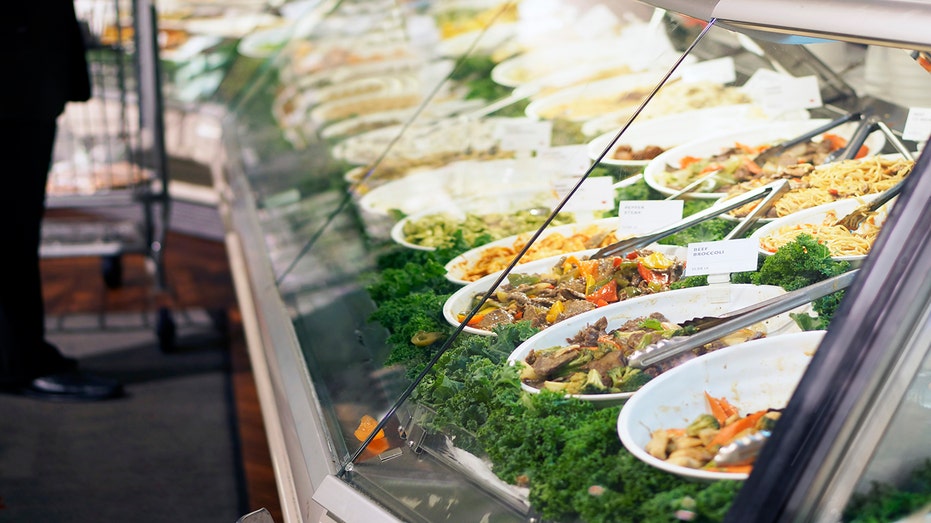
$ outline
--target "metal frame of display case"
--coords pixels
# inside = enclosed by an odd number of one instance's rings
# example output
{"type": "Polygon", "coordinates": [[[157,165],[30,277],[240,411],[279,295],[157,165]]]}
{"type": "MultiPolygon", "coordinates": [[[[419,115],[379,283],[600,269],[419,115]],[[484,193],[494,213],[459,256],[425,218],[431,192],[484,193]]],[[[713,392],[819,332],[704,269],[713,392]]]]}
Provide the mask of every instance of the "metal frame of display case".
{"type": "MultiPolygon", "coordinates": [[[[257,204],[242,165],[231,155],[225,179],[217,180],[221,196],[220,208],[228,230],[227,245],[263,413],[286,521],[328,521],[332,517],[348,522],[397,521],[404,509],[390,511],[336,475],[345,456],[328,433],[325,413],[309,373],[292,318],[294,312],[276,287],[277,277],[265,251],[263,233],[258,225],[257,204]]],[[[877,248],[878,255],[870,258],[840,313],[839,325],[861,323],[861,330],[834,331],[826,338],[824,347],[852,343],[857,339],[873,340],[859,346],[857,353],[871,362],[891,353],[890,344],[902,338],[878,339],[891,326],[880,321],[890,313],[913,319],[928,310],[928,285],[908,287],[894,282],[928,273],[927,257],[901,258],[896,246],[918,244],[917,254],[929,254],[926,236],[931,219],[927,206],[931,184],[927,179],[928,154],[922,155],[915,172],[888,222],[877,248]]],[[[866,412],[869,406],[854,403],[865,391],[902,392],[886,390],[867,365],[861,368],[864,375],[859,378],[833,360],[841,351],[827,349],[823,360],[815,360],[787,412],[810,430],[805,433],[820,447],[807,450],[801,440],[777,432],[760,461],[768,467],[792,469],[791,454],[817,464],[812,455],[840,457],[835,449],[819,446],[836,442],[860,427],[845,425],[842,420],[814,432],[815,418],[824,412],[803,410],[804,403],[828,395],[829,385],[846,383],[849,394],[842,406],[849,411],[866,412]]],[[[795,471],[797,483],[779,475],[752,476],[734,506],[733,521],[789,520],[816,509],[814,499],[803,499],[797,494],[810,492],[816,495],[833,491],[842,496],[845,485],[831,484],[827,477],[813,477],[824,471],[818,466],[795,471]],[[819,485],[813,489],[793,488],[791,493],[781,489],[788,485],[819,485]],[[772,512],[779,505],[786,510],[772,512]]],[[[708,20],[731,2],[673,2],[650,2],[651,4],[708,20]]],[[[807,29],[804,33],[862,42],[895,44],[885,34],[858,33],[855,27],[836,31],[807,29]]],[[[765,20],[741,20],[731,13],[727,27],[773,30],[765,20]]],[[[887,377],[908,367],[889,359],[887,377]]],[[[239,149],[235,136],[226,136],[228,150],[239,149]]],[[[849,465],[838,459],[831,470],[842,470],[849,465]]],[[[844,443],[868,445],[875,437],[844,443]]],[[[227,128],[236,128],[235,115],[231,113],[227,128]]],[[[843,9],[843,3],[832,2],[830,9],[843,9]]],[[[914,41],[916,49],[929,45],[923,41],[914,41]]],[[[443,459],[428,452],[422,459],[443,459]]],[[[896,1],[887,4],[900,7],[905,3],[896,1]]],[[[785,7],[786,2],[766,2],[785,7]]],[[[931,5],[923,12],[931,16],[931,5]]]]}

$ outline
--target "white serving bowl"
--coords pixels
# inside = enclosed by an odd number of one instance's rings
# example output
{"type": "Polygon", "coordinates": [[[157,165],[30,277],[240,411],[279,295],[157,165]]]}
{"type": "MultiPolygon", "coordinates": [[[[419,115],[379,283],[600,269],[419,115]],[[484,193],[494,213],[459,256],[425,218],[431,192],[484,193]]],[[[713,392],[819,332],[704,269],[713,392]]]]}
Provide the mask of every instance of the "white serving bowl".
{"type": "MultiPolygon", "coordinates": [[[[618,140],[614,147],[628,145],[637,150],[650,145],[654,145],[668,149],[711,135],[733,132],[770,121],[772,117],[766,113],[758,106],[748,104],[728,105],[673,114],[633,123],[618,140]]],[[[597,159],[614,138],[619,128],[597,136],[588,143],[588,155],[593,160],[597,159]]],[[[651,160],[620,160],[612,158],[613,148],[599,163],[627,167],[645,167],[651,160]]],[[[807,113],[803,110],[800,115],[803,120],[807,113]]]]}
{"type": "Polygon", "coordinates": [[[611,97],[615,99],[622,99],[628,96],[632,98],[629,104],[618,103],[617,110],[637,105],[646,95],[661,79],[662,73],[658,71],[643,72],[619,76],[582,85],[570,87],[539,98],[529,103],[525,109],[525,114],[529,117],[540,120],[559,118],[577,122],[581,122],[591,118],[593,109],[573,105],[584,104],[587,100],[611,97]]]}
{"type": "Polygon", "coordinates": [[[420,170],[403,178],[393,180],[372,189],[360,197],[357,203],[363,212],[387,216],[394,210],[410,215],[430,209],[446,207],[454,208],[455,201],[484,196],[492,197],[496,194],[514,192],[530,192],[545,193],[551,190],[549,174],[523,169],[523,165],[517,160],[492,160],[488,161],[468,161],[454,162],[438,169],[420,170]]]}
{"type": "MultiPolygon", "coordinates": [[[[463,253],[449,261],[446,265],[446,277],[449,281],[462,285],[468,285],[471,281],[463,279],[465,271],[485,254],[488,250],[503,247],[511,247],[521,237],[529,239],[533,231],[511,236],[482,245],[463,253]]],[[[612,217],[581,223],[576,223],[549,227],[541,233],[536,242],[540,242],[555,234],[561,234],[568,237],[594,226],[603,231],[615,232],[620,223],[620,218],[612,217]]],[[[523,262],[517,266],[518,270],[528,262],[523,262]]]]}
{"type": "MultiPolygon", "coordinates": [[[[803,120],[766,122],[755,124],[739,130],[716,134],[698,139],[673,148],[663,153],[648,163],[644,169],[644,181],[651,187],[662,194],[668,196],[678,192],[678,188],[668,186],[663,178],[668,169],[678,169],[684,157],[706,158],[720,153],[738,143],[756,146],[770,143],[775,144],[791,139],[829,122],[825,119],[809,119],[803,120]]],[[[882,148],[886,140],[880,133],[872,133],[865,143],[871,154],[877,154],[882,148]]],[[[835,128],[828,132],[850,139],[857,126],[857,122],[851,122],[835,128]]],[[[724,196],[725,192],[710,192],[696,191],[688,193],[688,197],[698,199],[718,199],[724,196]]],[[[816,142],[821,137],[815,137],[816,142]]]]}
{"type": "MultiPolygon", "coordinates": [[[[567,319],[539,332],[517,347],[508,358],[508,362],[523,361],[531,351],[557,346],[567,345],[567,339],[574,337],[578,332],[603,317],[608,318],[607,331],[616,329],[628,321],[657,312],[661,313],[674,323],[680,322],[697,317],[718,315],[748,306],[785,293],[781,287],[744,284],[728,284],[730,293],[728,299],[719,303],[709,301],[709,287],[695,287],[642,296],[611,304],[567,319]]],[[[787,312],[761,322],[769,337],[800,330],[787,312]]],[[[573,397],[602,404],[613,404],[641,393],[625,392],[608,394],[580,394],[573,397]]],[[[522,383],[523,390],[536,393],[540,390],[522,383]]]]}
{"type": "Polygon", "coordinates": [[[426,217],[444,213],[464,220],[467,214],[485,214],[498,213],[509,214],[526,209],[553,209],[558,201],[553,194],[547,191],[533,190],[494,193],[486,196],[456,200],[409,215],[394,224],[390,231],[390,237],[397,243],[410,249],[432,251],[436,248],[414,243],[408,240],[404,232],[405,226],[411,222],[416,222],[426,217]]]}
{"type": "Polygon", "coordinates": [[[706,391],[713,397],[725,397],[744,414],[768,408],[782,408],[787,404],[824,335],[824,331],[809,331],[756,340],[725,348],[692,360],[659,376],[644,386],[622,407],[617,423],[619,438],[626,448],[639,459],[659,469],[688,478],[708,481],[724,479],[745,480],[748,474],[728,472],[714,472],[673,465],[652,456],[644,450],[653,430],[685,427],[699,415],[709,412],[704,395],[706,391]]]}
{"type": "MultiPolygon", "coordinates": [[[[872,194],[857,198],[851,198],[828,203],[807,209],[770,221],[755,231],[750,237],[757,240],[758,242],[785,227],[808,224],[813,225],[820,225],[824,223],[827,217],[831,212],[839,220],[859,207],[876,199],[880,194],[872,194]]],[[[846,256],[832,256],[832,260],[849,262],[853,267],[859,267],[867,255],[848,255],[846,256]]],[[[887,215],[885,211],[880,211],[876,218],[876,224],[881,226],[887,215]]],[[[759,253],[768,256],[774,253],[765,249],[760,244],[759,253]]],[[[886,205],[883,209],[891,205],[894,201],[886,205]]],[[[817,235],[811,235],[818,241],[817,235]]]]}
{"type": "MultiPolygon", "coordinates": [[[[443,313],[447,322],[454,326],[458,326],[460,322],[458,318],[459,314],[469,312],[473,298],[478,295],[484,295],[503,271],[498,271],[468,284],[451,295],[444,304],[443,313]]],[[[550,257],[523,264],[512,273],[517,274],[537,274],[549,272],[559,260],[565,256],[574,256],[579,259],[586,259],[599,249],[589,249],[587,250],[550,257]]],[[[681,260],[685,260],[685,251],[683,247],[662,245],[651,245],[649,249],[661,252],[669,257],[675,257],[681,260]]],[[[493,331],[466,326],[463,331],[474,334],[493,336],[493,331]]],[[[506,278],[503,283],[507,283],[506,278]]]]}

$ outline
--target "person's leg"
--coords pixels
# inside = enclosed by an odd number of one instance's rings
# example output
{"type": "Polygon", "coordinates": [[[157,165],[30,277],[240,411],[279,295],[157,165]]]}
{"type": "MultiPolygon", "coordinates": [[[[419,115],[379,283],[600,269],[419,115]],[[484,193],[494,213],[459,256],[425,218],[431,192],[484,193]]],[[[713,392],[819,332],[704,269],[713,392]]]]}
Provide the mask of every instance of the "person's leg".
{"type": "Polygon", "coordinates": [[[55,120],[0,120],[0,158],[4,158],[3,173],[0,181],[0,227],[4,228],[2,254],[0,258],[0,378],[7,380],[22,380],[66,369],[70,364],[56,349],[44,341],[44,308],[41,286],[39,259],[41,224],[45,206],[45,189],[55,136],[55,120]]]}

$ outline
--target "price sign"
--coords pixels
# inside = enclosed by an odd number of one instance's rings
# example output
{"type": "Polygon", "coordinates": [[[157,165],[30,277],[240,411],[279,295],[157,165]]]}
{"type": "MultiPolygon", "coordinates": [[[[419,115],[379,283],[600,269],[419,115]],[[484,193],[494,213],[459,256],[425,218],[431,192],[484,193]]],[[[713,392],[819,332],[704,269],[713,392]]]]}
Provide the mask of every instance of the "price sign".
{"type": "Polygon", "coordinates": [[[766,70],[758,70],[744,87],[756,103],[762,106],[769,112],[776,114],[797,110],[820,107],[823,103],[821,97],[818,81],[815,76],[793,77],[766,70]]]}
{"type": "Polygon", "coordinates": [[[619,224],[617,233],[619,237],[630,235],[639,235],[648,233],[677,222],[682,219],[684,200],[647,200],[645,201],[621,201],[618,208],[619,224]]]}
{"type": "Polygon", "coordinates": [[[536,158],[542,170],[563,175],[570,175],[578,177],[585,173],[591,165],[591,161],[588,157],[587,150],[587,145],[573,145],[545,148],[537,151],[536,158]]]}
{"type": "Polygon", "coordinates": [[[521,151],[537,151],[549,147],[551,142],[552,128],[552,121],[539,121],[528,118],[517,118],[513,119],[502,119],[497,125],[495,131],[501,147],[506,150],[521,151]]]}
{"type": "Polygon", "coordinates": [[[689,243],[686,261],[685,276],[691,276],[740,272],[753,270],[757,269],[758,255],[758,239],[743,239],[711,242],[689,243]]]}
{"type": "Polygon", "coordinates": [[[909,111],[903,130],[902,139],[920,142],[927,141],[931,133],[931,108],[925,108],[911,107],[909,111]]]}
{"type": "MultiPolygon", "coordinates": [[[[606,176],[587,178],[562,209],[568,212],[611,210],[614,205],[614,199],[613,178],[606,176]]],[[[567,177],[555,181],[555,190],[562,199],[578,181],[567,177]]]]}
{"type": "Polygon", "coordinates": [[[736,79],[736,71],[734,62],[731,56],[722,58],[704,61],[680,67],[682,80],[686,82],[692,82],[707,81],[724,84],[733,83],[736,79]]]}

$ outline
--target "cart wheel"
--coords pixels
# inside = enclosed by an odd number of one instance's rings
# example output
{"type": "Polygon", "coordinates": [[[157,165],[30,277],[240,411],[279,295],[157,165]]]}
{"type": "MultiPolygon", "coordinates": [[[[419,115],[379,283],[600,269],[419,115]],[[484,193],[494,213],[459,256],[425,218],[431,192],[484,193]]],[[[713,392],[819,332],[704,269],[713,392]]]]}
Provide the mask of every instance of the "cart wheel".
{"type": "Polygon", "coordinates": [[[107,288],[112,289],[116,289],[122,287],[123,273],[122,258],[118,255],[109,255],[101,258],[101,272],[103,280],[107,288]]]}
{"type": "Polygon", "coordinates": [[[166,353],[171,352],[176,348],[177,334],[176,324],[170,310],[166,308],[159,308],[156,323],[156,333],[161,351],[166,353]]]}

